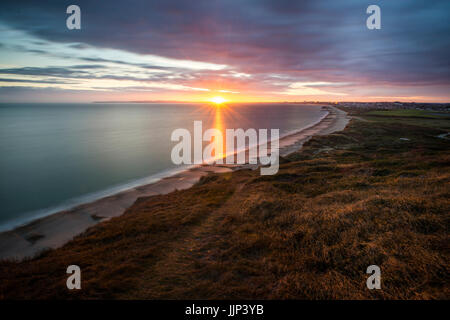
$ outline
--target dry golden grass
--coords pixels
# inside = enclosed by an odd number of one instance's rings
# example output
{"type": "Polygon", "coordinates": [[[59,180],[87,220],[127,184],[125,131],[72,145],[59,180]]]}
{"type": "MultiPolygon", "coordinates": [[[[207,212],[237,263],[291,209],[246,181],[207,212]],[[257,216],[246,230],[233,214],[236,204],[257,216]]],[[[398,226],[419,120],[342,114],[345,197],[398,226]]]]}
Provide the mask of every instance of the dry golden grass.
{"type": "Polygon", "coordinates": [[[450,162],[449,141],[435,137],[443,131],[427,126],[413,126],[398,122],[365,122],[354,119],[344,132],[324,137],[315,137],[299,152],[285,159],[278,174],[273,176],[259,176],[259,171],[240,171],[235,173],[209,176],[191,189],[160,196],[139,199],[124,215],[93,227],[62,248],[47,252],[35,259],[18,263],[0,262],[0,299],[15,299],[121,298],[130,299],[445,299],[449,299],[449,262],[450,162]],[[82,272],[82,291],[66,290],[66,267],[71,264],[80,265],[82,272]],[[380,265],[382,274],[382,290],[367,290],[365,269],[372,264],[380,265]]]}

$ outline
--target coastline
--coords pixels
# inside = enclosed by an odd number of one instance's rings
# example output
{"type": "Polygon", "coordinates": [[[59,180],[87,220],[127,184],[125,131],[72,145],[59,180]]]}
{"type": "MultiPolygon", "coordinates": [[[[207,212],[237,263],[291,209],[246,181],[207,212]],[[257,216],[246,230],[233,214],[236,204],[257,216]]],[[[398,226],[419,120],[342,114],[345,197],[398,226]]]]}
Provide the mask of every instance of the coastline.
{"type": "MultiPolygon", "coordinates": [[[[219,173],[229,172],[246,168],[255,168],[259,165],[213,165],[197,166],[164,178],[156,182],[132,188],[128,190],[87,203],[78,205],[71,209],[58,212],[35,220],[25,225],[0,233],[0,259],[22,259],[33,256],[47,249],[54,249],[62,246],[89,228],[99,223],[121,215],[139,198],[166,194],[176,190],[187,189],[191,187],[210,172],[219,173]]],[[[313,135],[324,135],[343,130],[349,121],[346,112],[331,106],[325,106],[328,114],[316,123],[293,133],[280,138],[280,156],[285,156],[300,149],[313,135]]]]}

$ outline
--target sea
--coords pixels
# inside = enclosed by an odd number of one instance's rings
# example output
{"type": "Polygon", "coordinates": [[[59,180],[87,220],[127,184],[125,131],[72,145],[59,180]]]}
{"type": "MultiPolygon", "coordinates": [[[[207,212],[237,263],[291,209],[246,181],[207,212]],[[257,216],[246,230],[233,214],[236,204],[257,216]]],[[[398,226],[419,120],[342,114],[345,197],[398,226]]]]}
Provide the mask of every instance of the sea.
{"type": "Polygon", "coordinates": [[[279,129],[280,136],[285,136],[299,131],[319,121],[327,114],[320,105],[282,104],[226,104],[220,105],[175,103],[29,103],[2,103],[0,107],[0,231],[9,230],[41,217],[129,189],[141,185],[148,184],[186,169],[186,165],[174,165],[171,160],[171,150],[178,143],[171,140],[172,131],[183,127],[193,133],[194,121],[202,121],[204,131],[209,128],[228,129],[279,129]]]}

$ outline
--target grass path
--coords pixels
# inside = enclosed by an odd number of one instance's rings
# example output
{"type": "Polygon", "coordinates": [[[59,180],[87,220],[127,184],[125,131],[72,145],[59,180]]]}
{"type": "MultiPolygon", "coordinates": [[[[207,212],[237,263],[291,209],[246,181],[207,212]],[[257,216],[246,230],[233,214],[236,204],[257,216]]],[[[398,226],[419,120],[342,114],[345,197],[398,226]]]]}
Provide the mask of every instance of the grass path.
{"type": "Polygon", "coordinates": [[[244,185],[241,184],[236,187],[236,191],[221,206],[210,211],[208,215],[197,224],[193,226],[181,237],[175,241],[168,243],[158,261],[144,272],[136,285],[137,290],[130,295],[123,296],[123,298],[130,299],[160,299],[175,298],[184,299],[195,298],[195,295],[187,296],[185,290],[193,287],[192,276],[195,272],[200,260],[208,259],[208,250],[205,244],[211,244],[217,236],[217,227],[226,215],[228,203],[242,200],[239,195],[244,185]]]}

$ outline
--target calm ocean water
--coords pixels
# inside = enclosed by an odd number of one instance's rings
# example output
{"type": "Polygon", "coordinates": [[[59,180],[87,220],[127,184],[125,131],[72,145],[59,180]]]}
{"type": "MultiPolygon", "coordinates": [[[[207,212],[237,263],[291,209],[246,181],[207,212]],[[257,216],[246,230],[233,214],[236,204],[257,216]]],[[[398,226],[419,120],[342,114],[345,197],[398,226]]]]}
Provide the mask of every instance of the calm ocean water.
{"type": "Polygon", "coordinates": [[[241,128],[280,128],[280,136],[302,128],[318,120],[324,113],[319,106],[262,104],[258,105],[234,105],[228,108],[215,108],[206,105],[178,104],[0,104],[0,231],[6,230],[36,218],[136,186],[148,183],[181,169],[171,163],[170,152],[175,143],[170,140],[172,131],[177,128],[185,128],[193,132],[193,120],[203,120],[203,130],[214,127],[222,129],[241,128]]]}

